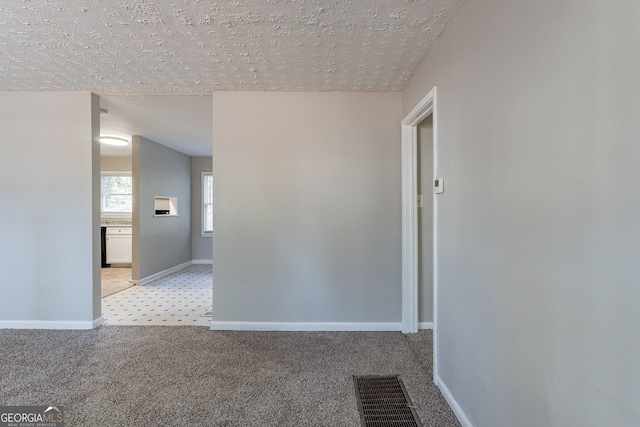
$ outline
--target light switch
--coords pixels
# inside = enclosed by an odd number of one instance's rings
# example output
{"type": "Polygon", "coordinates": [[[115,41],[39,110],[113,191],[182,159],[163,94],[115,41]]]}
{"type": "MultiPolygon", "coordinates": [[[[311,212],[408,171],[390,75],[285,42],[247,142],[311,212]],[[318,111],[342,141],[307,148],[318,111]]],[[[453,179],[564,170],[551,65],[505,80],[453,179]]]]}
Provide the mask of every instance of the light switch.
{"type": "Polygon", "coordinates": [[[418,208],[422,208],[423,206],[423,197],[422,195],[418,195],[417,198],[417,206],[418,208]]]}
{"type": "Polygon", "coordinates": [[[434,192],[437,194],[443,193],[444,189],[444,179],[442,178],[437,178],[437,176],[434,182],[434,192]]]}

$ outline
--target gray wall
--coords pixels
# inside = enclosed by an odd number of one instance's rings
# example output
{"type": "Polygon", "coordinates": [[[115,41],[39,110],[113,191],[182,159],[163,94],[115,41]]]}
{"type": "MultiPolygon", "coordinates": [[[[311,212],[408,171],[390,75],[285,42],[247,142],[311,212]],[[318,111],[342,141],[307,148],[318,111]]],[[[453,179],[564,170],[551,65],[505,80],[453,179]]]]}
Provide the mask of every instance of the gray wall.
{"type": "Polygon", "coordinates": [[[640,2],[633,0],[606,2],[595,0],[538,1],[518,0],[480,0],[463,2],[403,92],[404,115],[434,86],[438,86],[438,174],[446,179],[445,193],[438,197],[438,373],[475,427],[523,426],[640,426],[640,285],[640,226],[640,139],[640,42],[640,2]]]}
{"type": "Polygon", "coordinates": [[[212,237],[204,237],[201,235],[202,227],[202,172],[212,172],[212,157],[192,157],[191,162],[192,177],[191,182],[192,213],[191,222],[192,256],[194,260],[212,260],[213,244],[212,237]]]}
{"type": "Polygon", "coordinates": [[[418,223],[420,237],[418,242],[419,262],[418,317],[419,322],[433,322],[433,176],[433,118],[431,114],[417,125],[418,143],[418,194],[423,194],[423,207],[419,210],[418,223]]]}
{"type": "Polygon", "coordinates": [[[102,156],[100,159],[100,171],[117,172],[132,172],[132,158],[130,157],[102,156]]]}
{"type": "Polygon", "coordinates": [[[400,322],[401,314],[400,99],[400,93],[213,93],[215,227],[214,250],[214,321],[297,322],[400,322]]]}
{"type": "Polygon", "coordinates": [[[191,260],[191,157],[139,136],[132,136],[132,161],[134,193],[133,229],[133,255],[132,272],[133,280],[140,280],[160,272],[191,260]],[[154,217],[154,196],[178,197],[178,216],[154,217]]]}
{"type": "Polygon", "coordinates": [[[45,321],[39,326],[50,326],[57,321],[90,322],[100,316],[99,193],[99,101],[98,97],[88,92],[0,92],[0,197],[3,201],[0,216],[1,237],[0,242],[0,325],[4,321],[45,321]]]}

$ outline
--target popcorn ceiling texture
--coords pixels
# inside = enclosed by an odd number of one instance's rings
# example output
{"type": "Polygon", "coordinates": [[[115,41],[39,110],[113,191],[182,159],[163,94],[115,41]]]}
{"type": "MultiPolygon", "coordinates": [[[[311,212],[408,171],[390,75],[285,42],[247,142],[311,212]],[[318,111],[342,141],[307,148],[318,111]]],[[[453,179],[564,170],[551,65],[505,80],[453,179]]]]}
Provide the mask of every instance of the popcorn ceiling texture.
{"type": "Polygon", "coordinates": [[[462,0],[180,0],[164,1],[142,0],[93,0],[77,1],[55,0],[13,0],[0,3],[0,91],[40,90],[89,90],[105,95],[142,95],[209,94],[214,91],[248,90],[307,91],[400,91],[462,0]]]}

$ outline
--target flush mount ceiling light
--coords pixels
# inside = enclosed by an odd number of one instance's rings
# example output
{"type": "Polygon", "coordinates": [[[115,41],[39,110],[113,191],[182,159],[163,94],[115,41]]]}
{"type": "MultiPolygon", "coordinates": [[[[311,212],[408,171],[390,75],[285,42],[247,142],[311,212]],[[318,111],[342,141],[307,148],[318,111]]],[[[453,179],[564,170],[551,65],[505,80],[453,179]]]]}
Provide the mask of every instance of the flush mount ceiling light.
{"type": "Polygon", "coordinates": [[[100,142],[104,144],[116,146],[125,146],[129,144],[129,143],[128,139],[120,137],[112,136],[101,136],[100,138],[100,142]]]}

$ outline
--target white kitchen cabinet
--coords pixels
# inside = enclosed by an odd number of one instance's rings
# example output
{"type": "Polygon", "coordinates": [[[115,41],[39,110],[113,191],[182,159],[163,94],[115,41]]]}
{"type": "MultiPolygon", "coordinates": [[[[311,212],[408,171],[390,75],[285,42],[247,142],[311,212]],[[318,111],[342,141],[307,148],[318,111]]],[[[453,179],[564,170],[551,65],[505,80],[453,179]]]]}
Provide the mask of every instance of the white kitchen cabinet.
{"type": "Polygon", "coordinates": [[[132,261],[132,231],[130,227],[107,227],[106,240],[107,264],[130,264],[132,261]]]}

